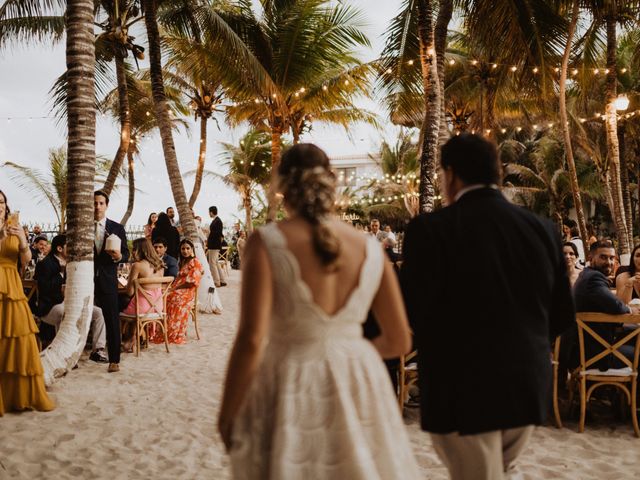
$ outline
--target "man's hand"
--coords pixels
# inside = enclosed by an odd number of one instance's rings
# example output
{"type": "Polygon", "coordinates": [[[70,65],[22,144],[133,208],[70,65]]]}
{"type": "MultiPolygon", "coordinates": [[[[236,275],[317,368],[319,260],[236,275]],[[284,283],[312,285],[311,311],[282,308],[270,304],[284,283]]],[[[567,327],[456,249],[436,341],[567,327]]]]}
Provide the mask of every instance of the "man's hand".
{"type": "Polygon", "coordinates": [[[106,253],[110,255],[114,262],[118,262],[122,259],[122,255],[120,251],[114,250],[105,250],[106,253]]]}

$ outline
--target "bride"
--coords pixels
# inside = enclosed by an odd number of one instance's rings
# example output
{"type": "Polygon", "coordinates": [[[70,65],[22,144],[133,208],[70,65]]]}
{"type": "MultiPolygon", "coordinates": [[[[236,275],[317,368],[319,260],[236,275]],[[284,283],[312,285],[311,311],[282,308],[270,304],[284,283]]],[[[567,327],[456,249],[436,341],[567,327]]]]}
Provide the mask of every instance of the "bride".
{"type": "Polygon", "coordinates": [[[411,342],[408,324],[395,275],[378,242],[331,216],[335,201],[335,179],[325,152],[312,144],[298,144],[284,153],[278,173],[288,219],[262,228],[247,241],[244,256],[240,325],[229,362],[219,422],[219,430],[230,456],[234,478],[239,479],[416,479],[420,476],[382,358],[396,358],[409,350],[411,342]],[[371,307],[383,333],[371,342],[362,337],[362,325],[371,307]]]}

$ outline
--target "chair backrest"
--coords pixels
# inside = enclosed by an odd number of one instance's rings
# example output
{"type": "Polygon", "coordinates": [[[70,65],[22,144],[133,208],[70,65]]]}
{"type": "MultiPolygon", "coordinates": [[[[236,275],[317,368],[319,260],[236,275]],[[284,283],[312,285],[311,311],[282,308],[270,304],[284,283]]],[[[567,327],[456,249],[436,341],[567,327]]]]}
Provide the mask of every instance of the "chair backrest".
{"type": "Polygon", "coordinates": [[[595,368],[595,363],[609,355],[613,355],[618,359],[627,367],[631,368],[633,372],[637,372],[640,349],[640,325],[624,335],[623,337],[618,339],[611,343],[605,339],[594,329],[605,324],[618,324],[625,323],[640,324],[640,314],[635,314],[613,315],[600,313],[586,312],[578,312],[576,315],[578,330],[580,357],[580,368],[583,372],[591,367],[595,368]],[[619,349],[633,339],[635,336],[634,353],[633,361],[629,360],[619,349]],[[589,338],[593,340],[592,344],[598,344],[602,351],[596,352],[586,352],[585,345],[585,338],[589,338]]]}
{"type": "Polygon", "coordinates": [[[169,276],[165,277],[143,278],[134,280],[135,292],[135,299],[136,315],[138,316],[155,315],[164,315],[166,312],[166,300],[169,288],[173,282],[174,277],[169,276]],[[153,299],[144,288],[145,285],[149,285],[152,284],[160,284],[161,292],[161,303],[157,299],[153,299]],[[146,299],[151,307],[147,312],[139,312],[139,300],[142,298],[146,299]]]}

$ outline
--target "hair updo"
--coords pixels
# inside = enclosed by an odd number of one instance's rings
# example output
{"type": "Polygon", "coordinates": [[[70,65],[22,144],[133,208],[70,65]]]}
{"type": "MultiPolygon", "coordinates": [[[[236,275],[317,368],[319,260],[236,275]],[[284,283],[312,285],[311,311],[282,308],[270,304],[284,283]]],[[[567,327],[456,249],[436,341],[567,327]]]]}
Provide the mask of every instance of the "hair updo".
{"type": "Polygon", "coordinates": [[[335,176],[330,168],[330,162],[325,152],[313,144],[298,144],[285,151],[282,157],[278,170],[280,190],[284,196],[287,204],[312,226],[312,234],[313,248],[320,258],[323,265],[328,268],[337,269],[337,261],[341,248],[340,241],[331,228],[327,225],[327,221],[334,208],[336,183],[335,176]]]}

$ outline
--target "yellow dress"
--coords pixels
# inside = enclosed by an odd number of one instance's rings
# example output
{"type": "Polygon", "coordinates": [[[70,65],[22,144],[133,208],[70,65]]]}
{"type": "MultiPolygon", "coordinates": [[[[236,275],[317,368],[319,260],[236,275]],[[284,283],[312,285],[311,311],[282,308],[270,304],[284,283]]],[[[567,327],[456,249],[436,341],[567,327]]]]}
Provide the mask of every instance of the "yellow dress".
{"type": "Polygon", "coordinates": [[[19,239],[15,236],[8,236],[0,245],[0,417],[7,411],[18,411],[28,409],[44,411],[52,410],[54,406],[45,389],[42,367],[35,335],[38,331],[23,290],[17,267],[19,248],[19,239]]]}

